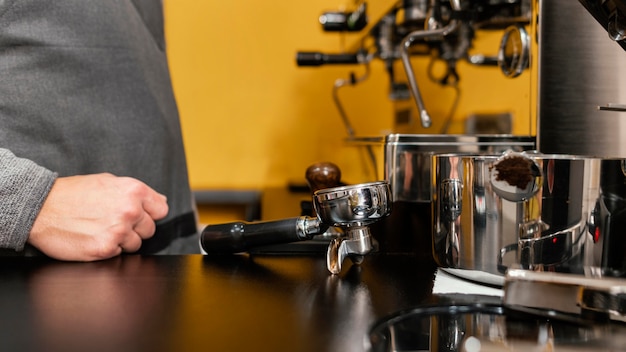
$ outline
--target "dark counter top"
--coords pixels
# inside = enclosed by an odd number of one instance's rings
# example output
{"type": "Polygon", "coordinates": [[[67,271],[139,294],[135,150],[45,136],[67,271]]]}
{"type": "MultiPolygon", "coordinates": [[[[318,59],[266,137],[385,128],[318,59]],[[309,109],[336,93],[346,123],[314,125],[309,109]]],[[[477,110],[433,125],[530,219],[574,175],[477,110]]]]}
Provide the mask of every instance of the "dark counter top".
{"type": "Polygon", "coordinates": [[[198,350],[221,351],[367,351],[368,332],[372,324],[386,316],[428,300],[431,295],[435,269],[431,263],[409,255],[373,254],[359,266],[346,262],[340,276],[329,275],[323,256],[238,255],[213,258],[199,255],[181,256],[124,256],[94,263],[70,263],[41,258],[0,257],[0,339],[3,351],[23,350],[60,351],[186,351],[198,350]]]}

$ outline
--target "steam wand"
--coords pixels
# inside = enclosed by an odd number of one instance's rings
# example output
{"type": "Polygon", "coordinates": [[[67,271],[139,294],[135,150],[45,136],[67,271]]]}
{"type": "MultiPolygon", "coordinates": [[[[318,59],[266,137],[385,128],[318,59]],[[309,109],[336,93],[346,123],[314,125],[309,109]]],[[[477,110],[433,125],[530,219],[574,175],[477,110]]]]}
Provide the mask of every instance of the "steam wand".
{"type": "Polygon", "coordinates": [[[352,86],[360,83],[364,81],[368,78],[370,73],[370,69],[369,60],[367,60],[365,66],[365,73],[361,76],[357,78],[353,72],[350,73],[350,79],[339,79],[335,80],[332,91],[332,97],[338,111],[346,129],[346,131],[349,137],[355,137],[355,132],[342,104],[341,103],[338,96],[338,90],[343,87],[348,86],[352,86]]]}
{"type": "MultiPolygon", "coordinates": [[[[355,85],[364,81],[369,77],[370,71],[370,64],[371,58],[366,60],[365,69],[365,73],[359,77],[356,77],[352,71],[349,79],[337,79],[334,83],[332,91],[332,97],[338,111],[346,129],[349,138],[355,138],[355,131],[339,98],[338,91],[342,87],[355,85]]],[[[366,149],[373,168],[374,178],[377,179],[377,166],[376,157],[371,145],[365,145],[366,149]]]]}
{"type": "MultiPolygon", "coordinates": [[[[424,128],[430,127],[432,122],[423,102],[410,59],[409,51],[408,50],[414,41],[432,38],[443,38],[456,31],[460,25],[460,21],[453,18],[445,27],[425,30],[421,30],[413,31],[403,38],[401,45],[401,55],[403,66],[404,67],[411,90],[412,96],[416,102],[420,117],[421,123],[424,128]]],[[[460,1],[458,0],[451,0],[450,2],[453,10],[457,11],[461,10],[460,1]]]]}

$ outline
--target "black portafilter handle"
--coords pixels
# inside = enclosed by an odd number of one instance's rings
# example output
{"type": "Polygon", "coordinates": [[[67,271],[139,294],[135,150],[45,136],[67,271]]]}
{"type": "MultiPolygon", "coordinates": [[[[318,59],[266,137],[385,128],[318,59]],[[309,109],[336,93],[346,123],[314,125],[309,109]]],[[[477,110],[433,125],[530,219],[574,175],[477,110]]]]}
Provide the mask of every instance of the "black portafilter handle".
{"type": "Polygon", "coordinates": [[[235,222],[223,224],[208,225],[202,230],[200,242],[203,250],[208,254],[228,254],[244,252],[256,247],[267,245],[293,242],[310,239],[314,235],[321,233],[327,230],[328,226],[322,223],[319,219],[306,216],[273,221],[255,222],[235,222]]]}
{"type": "Polygon", "coordinates": [[[355,53],[351,54],[326,54],[319,52],[298,52],[296,56],[296,62],[298,66],[319,66],[329,64],[356,64],[360,63],[359,55],[355,53]]]}

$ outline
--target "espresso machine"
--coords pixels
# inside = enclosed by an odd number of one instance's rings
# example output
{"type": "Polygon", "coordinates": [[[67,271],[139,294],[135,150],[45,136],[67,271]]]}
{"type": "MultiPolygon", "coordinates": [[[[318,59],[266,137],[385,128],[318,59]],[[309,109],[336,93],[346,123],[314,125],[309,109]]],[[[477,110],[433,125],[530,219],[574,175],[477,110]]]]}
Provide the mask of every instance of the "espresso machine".
{"type": "MultiPolygon", "coordinates": [[[[361,26],[350,31],[369,30],[362,36],[375,44],[357,46],[351,53],[325,54],[318,52],[298,52],[297,64],[304,67],[337,64],[366,65],[373,60],[382,60],[389,76],[389,96],[397,107],[394,133],[380,138],[349,136],[348,141],[358,141],[371,148],[374,140],[384,147],[385,178],[391,185],[394,210],[388,218],[374,226],[383,226],[381,244],[386,250],[428,248],[437,266],[461,278],[482,284],[504,288],[504,309],[547,316],[556,312],[587,318],[624,321],[623,298],[626,291],[626,169],[625,87],[626,69],[626,0],[525,0],[491,1],[419,0],[398,2],[372,23],[366,21],[363,6],[358,13],[361,26]],[[512,135],[508,116],[482,116],[482,126],[468,113],[463,134],[450,133],[451,117],[437,113],[436,99],[423,97],[429,92],[423,88],[433,75],[415,62],[433,56],[447,65],[444,75],[437,76],[438,85],[456,88],[468,79],[467,66],[499,71],[506,80],[527,80],[518,97],[528,99],[530,124],[525,133],[512,135]],[[495,55],[482,55],[475,52],[481,29],[502,33],[495,55]],[[529,175],[519,186],[520,174],[507,174],[516,182],[505,180],[505,166],[529,175]],[[401,241],[389,240],[389,234],[403,233],[401,241]],[[532,137],[532,144],[526,146],[524,137],[532,137]],[[412,132],[405,127],[418,125],[412,132]]],[[[411,313],[402,312],[379,324],[387,330],[373,339],[385,342],[381,346],[398,349],[400,338],[415,338],[416,325],[403,326],[404,321],[439,318],[451,311],[441,306],[430,309],[422,307],[411,313]],[[402,335],[405,329],[414,335],[402,335]]],[[[476,328],[465,319],[462,330],[446,325],[447,337],[460,335],[476,328]]],[[[335,94],[335,102],[348,131],[354,130],[335,94]]],[[[433,324],[422,324],[431,330],[425,336],[432,342],[433,324]]],[[[359,85],[359,78],[342,82],[347,85],[359,85]]],[[[488,84],[479,80],[475,90],[488,84]]],[[[456,306],[455,309],[485,309],[456,306]]]]}
{"type": "MultiPolygon", "coordinates": [[[[301,51],[296,54],[296,64],[301,67],[318,67],[326,65],[363,65],[366,73],[360,76],[351,73],[348,79],[338,79],[333,88],[333,98],[349,137],[354,137],[354,121],[350,121],[337,95],[337,91],[343,87],[357,85],[367,79],[370,63],[375,60],[382,61],[388,77],[388,98],[394,102],[395,110],[393,132],[413,134],[451,134],[465,131],[454,131],[450,127],[461,94],[475,99],[467,94],[477,84],[484,84],[484,77],[480,77],[474,83],[467,73],[469,65],[479,70],[505,73],[498,78],[520,76],[528,67],[529,54],[527,46],[523,52],[515,52],[516,48],[499,49],[500,43],[495,43],[486,53],[474,49],[477,40],[481,40],[477,32],[489,32],[515,39],[511,33],[517,29],[525,33],[524,27],[529,27],[532,14],[530,0],[451,1],[447,0],[407,0],[390,2],[386,11],[371,14],[367,13],[367,2],[361,0],[356,10],[342,12],[346,22],[351,18],[362,25],[357,27],[335,25],[331,32],[326,24],[332,19],[338,19],[325,13],[320,16],[323,30],[333,33],[341,31],[337,28],[344,28],[343,33],[358,31],[363,35],[361,39],[341,53],[327,53],[316,51],[301,51]],[[456,92],[452,102],[434,102],[428,91],[430,83],[456,92]],[[416,65],[415,60],[428,62],[416,65]],[[439,105],[451,105],[442,109],[439,105]],[[434,66],[444,67],[438,71],[434,66]]],[[[511,133],[511,116],[479,116],[476,124],[471,124],[465,129],[473,134],[487,133],[494,134],[511,133]]],[[[531,134],[531,128],[524,128],[524,134],[531,134]]]]}
{"type": "MultiPolygon", "coordinates": [[[[531,127],[522,133],[537,135],[537,150],[546,153],[561,153],[607,157],[623,157],[626,153],[626,130],[619,116],[625,105],[620,95],[625,85],[619,77],[623,72],[623,5],[622,1],[510,0],[406,0],[390,3],[388,10],[372,19],[368,14],[366,1],[359,1],[354,11],[326,12],[318,18],[326,32],[362,32],[362,40],[345,52],[337,53],[302,51],[297,53],[296,64],[301,67],[332,65],[367,65],[374,60],[382,60],[389,77],[389,98],[398,104],[394,133],[405,131],[413,133],[446,134],[447,128],[432,128],[438,120],[446,120],[448,116],[438,116],[430,111],[436,109],[435,102],[424,100],[423,84],[432,79],[433,73],[413,65],[416,59],[431,57],[446,64],[445,72],[435,77],[440,85],[454,86],[467,80],[468,65],[484,68],[494,67],[481,72],[501,71],[507,79],[518,80],[527,73],[531,76],[527,86],[518,93],[519,99],[529,99],[531,127]],[[481,39],[479,31],[497,32],[502,36],[491,52],[481,53],[474,50],[481,39]],[[412,131],[402,124],[414,120],[420,123],[412,131]],[[407,111],[405,102],[410,100],[413,106],[411,111],[407,111]]],[[[474,134],[486,131],[494,133],[510,132],[506,127],[510,120],[492,124],[492,130],[467,127],[461,132],[474,134]]],[[[354,137],[354,121],[349,121],[335,94],[337,107],[350,137],[354,137]]],[[[484,75],[474,82],[465,82],[474,89],[502,82],[484,82],[484,75]]],[[[358,85],[365,77],[352,76],[337,85],[358,85]]],[[[495,103],[485,98],[485,104],[495,103]]]]}
{"type": "Polygon", "coordinates": [[[297,52],[298,66],[367,65],[381,59],[389,76],[389,97],[397,103],[396,132],[383,136],[358,136],[335,91],[345,85],[357,85],[364,77],[351,76],[334,84],[333,97],[348,135],[346,143],[384,151],[385,181],[319,189],[312,194],[315,215],[266,223],[210,225],[201,233],[201,243],[207,254],[247,251],[255,246],[272,242],[307,241],[314,235],[331,234],[326,261],[331,274],[341,275],[341,262],[348,256],[356,266],[373,251],[406,252],[432,256],[435,265],[460,279],[501,289],[504,295],[487,297],[473,294],[433,295],[432,300],[384,317],[370,329],[369,350],[376,351],[432,350],[436,351],[585,350],[624,350],[626,331],[626,142],[626,128],[620,118],[626,111],[622,74],[626,74],[626,0],[404,0],[391,4],[383,14],[370,18],[366,1],[357,2],[354,10],[324,12],[319,18],[324,31],[360,33],[363,39],[349,51],[339,53],[297,52]],[[474,66],[497,72],[503,80],[527,79],[520,97],[528,98],[531,135],[512,133],[515,120],[505,114],[494,116],[467,115],[464,133],[451,133],[452,119],[438,113],[436,100],[427,98],[425,81],[433,78],[415,62],[433,56],[446,67],[436,84],[457,88],[470,76],[463,68],[474,66]],[[502,34],[495,55],[479,55],[474,50],[479,29],[502,34]],[[417,125],[416,133],[406,133],[405,127],[417,125]]]}
{"type": "MultiPolygon", "coordinates": [[[[347,144],[367,149],[370,158],[382,154],[385,162],[371,161],[374,166],[384,164],[384,174],[392,189],[393,210],[389,217],[372,225],[382,252],[417,252],[421,256],[431,256],[431,158],[433,154],[447,152],[498,153],[508,149],[521,151],[535,148],[535,137],[525,125],[523,135],[511,135],[514,128],[511,115],[507,113],[489,115],[471,114],[473,123],[469,123],[465,131],[455,131],[450,127],[458,101],[443,109],[447,112],[443,117],[436,103],[428,99],[428,82],[443,87],[464,94],[472,81],[466,73],[468,67],[495,72],[501,80],[510,80],[528,70],[528,47],[521,57],[503,51],[502,58],[498,58],[499,42],[488,55],[473,50],[477,31],[485,31],[504,36],[516,29],[529,25],[532,13],[530,0],[462,1],[433,0],[392,1],[385,11],[372,15],[367,12],[367,1],[359,2],[353,11],[326,12],[319,17],[322,28],[329,33],[361,33],[362,37],[348,52],[328,53],[317,51],[301,51],[296,54],[296,64],[303,68],[317,68],[327,65],[363,65],[369,72],[369,65],[375,60],[381,60],[388,77],[388,97],[395,105],[393,133],[383,136],[359,136],[355,134],[354,121],[349,118],[337,93],[342,87],[359,85],[368,77],[351,75],[349,79],[338,79],[333,87],[333,98],[347,134],[347,144]],[[435,62],[445,68],[433,78],[430,71],[420,63],[414,64],[415,59],[435,62]],[[328,30],[328,21],[343,21],[344,25],[335,24],[328,30]],[[350,21],[361,24],[357,26],[349,25],[350,21]],[[376,154],[372,150],[383,151],[376,154]]],[[[522,80],[528,80],[526,72],[522,80]]]]}
{"type": "MultiPolygon", "coordinates": [[[[502,256],[487,252],[488,258],[477,258],[483,251],[477,250],[476,243],[488,243],[489,239],[471,237],[495,232],[486,231],[477,215],[505,218],[510,213],[525,219],[513,223],[513,235],[523,227],[530,243],[510,248],[508,241],[500,243],[499,250],[516,251],[526,248],[530,252],[516,258],[536,258],[531,262],[510,264],[539,270],[545,266],[534,252],[541,252],[545,258],[591,258],[593,266],[601,269],[600,275],[625,276],[626,241],[622,240],[626,175],[623,159],[626,155],[626,129],[620,118],[626,107],[620,94],[622,85],[621,72],[626,72],[623,43],[623,3],[619,1],[521,0],[404,0],[390,3],[386,10],[370,16],[367,1],[356,1],[352,10],[326,11],[318,18],[325,32],[359,34],[362,40],[344,52],[301,51],[296,54],[296,64],[302,68],[332,65],[368,66],[375,60],[382,61],[389,78],[388,97],[397,103],[394,132],[384,136],[358,136],[336,93],[342,86],[359,84],[365,77],[350,76],[348,80],[338,80],[333,87],[333,97],[347,133],[346,142],[365,147],[376,165],[374,148],[383,148],[385,180],[389,187],[390,210],[370,225],[376,250],[391,252],[413,252],[432,257],[436,265],[464,269],[481,269],[475,263],[487,263],[493,274],[502,276],[509,267],[501,262],[502,256]],[[465,176],[477,181],[476,172],[484,172],[483,180],[489,183],[493,166],[461,168],[462,162],[453,168],[440,167],[434,162],[436,155],[455,153],[472,164],[479,155],[497,156],[507,152],[529,153],[529,158],[538,161],[540,191],[503,211],[502,202],[510,201],[493,192],[495,205],[486,208],[480,192],[469,191],[476,183],[446,178],[465,176]],[[492,77],[498,73],[498,80],[524,83],[516,96],[527,100],[529,127],[520,131],[517,120],[506,114],[483,116],[469,112],[464,117],[464,130],[454,130],[452,115],[440,115],[437,102],[424,88],[429,80],[458,91],[479,90],[491,84],[484,77],[492,77]],[[489,55],[475,51],[485,31],[498,34],[501,38],[489,55]],[[424,58],[445,64],[444,73],[436,76],[418,64],[424,58]],[[469,203],[471,216],[465,218],[461,203],[440,202],[442,198],[469,203]],[[551,192],[564,179],[567,186],[556,199],[551,192]],[[545,212],[527,211],[530,197],[545,212]],[[567,256],[550,253],[556,247],[566,248],[567,256]],[[467,74],[473,66],[481,69],[482,75],[467,74]],[[467,221],[464,227],[455,226],[454,221],[467,221]],[[554,239],[559,246],[544,246],[554,239]],[[471,243],[473,248],[465,248],[462,243],[471,243]],[[451,175],[437,175],[442,169],[451,175]],[[439,253],[437,248],[445,248],[449,252],[439,253]],[[549,207],[547,199],[558,204],[549,207]],[[443,195],[441,187],[451,190],[443,195]]],[[[497,233],[505,232],[503,222],[496,221],[497,233]]],[[[494,100],[485,99],[483,105],[496,104],[494,100]]],[[[570,265],[563,265],[568,271],[579,272],[570,265]]],[[[550,270],[561,267],[550,262],[550,270]]],[[[446,108],[457,109],[455,102],[446,108]]],[[[483,191],[495,192],[491,187],[483,191]]]]}
{"type": "MultiPolygon", "coordinates": [[[[301,67],[332,65],[367,65],[374,60],[382,60],[389,77],[389,97],[397,106],[394,133],[376,138],[355,136],[353,126],[335,93],[334,99],[348,134],[349,141],[384,150],[385,177],[392,189],[394,210],[389,218],[377,224],[382,250],[431,250],[438,265],[458,267],[462,253],[441,255],[431,237],[442,224],[436,218],[439,206],[450,210],[455,204],[440,204],[441,184],[451,184],[436,174],[433,156],[446,153],[456,153],[471,159],[476,155],[497,155],[504,150],[531,151],[545,155],[532,157],[547,160],[543,168],[553,190],[555,164],[559,170],[557,178],[568,178],[563,204],[575,204],[564,207],[554,206],[550,214],[543,214],[554,224],[536,227],[525,235],[538,237],[547,244],[555,229],[576,228],[569,236],[566,252],[588,240],[592,245],[577,252],[578,260],[594,256],[593,265],[603,268],[603,275],[626,276],[626,241],[622,240],[626,179],[623,159],[626,155],[626,125],[620,118],[626,110],[622,74],[626,74],[625,45],[626,32],[623,1],[561,0],[406,0],[393,3],[387,11],[371,20],[367,13],[367,2],[359,1],[354,11],[324,13],[319,17],[325,31],[332,32],[361,32],[363,39],[350,51],[341,53],[297,52],[296,63],[301,67]],[[502,81],[526,80],[518,93],[519,99],[527,99],[529,127],[521,134],[511,135],[511,115],[479,116],[468,111],[462,132],[449,134],[452,118],[438,113],[437,99],[423,99],[428,92],[424,88],[434,75],[417,62],[424,58],[445,62],[444,74],[436,77],[437,84],[464,90],[481,88],[492,83],[466,73],[476,66],[485,72],[499,71],[502,81]],[[501,39],[491,54],[476,53],[482,32],[500,33],[501,39]],[[564,209],[580,214],[563,216],[558,221],[552,212],[564,209]],[[403,231],[400,239],[388,238],[403,231]]],[[[440,238],[450,244],[463,233],[451,234],[447,223],[440,238]]],[[[473,270],[483,258],[474,258],[482,251],[474,248],[469,251],[473,270]]],[[[503,273],[501,256],[494,254],[489,261],[503,273]]],[[[358,85],[361,79],[353,76],[343,85],[358,85]]],[[[471,237],[467,243],[489,243],[471,237]]],[[[538,202],[556,198],[546,193],[538,202]]],[[[540,250],[546,256],[552,250],[549,246],[540,250]]],[[[466,220],[476,222],[476,213],[466,220]]],[[[475,200],[473,207],[485,205],[475,200]]],[[[485,98],[485,106],[494,103],[485,98]]],[[[510,206],[515,209],[529,204],[510,206]]],[[[506,251],[507,242],[500,249],[506,251]]],[[[544,219],[535,219],[537,225],[544,219]]]]}

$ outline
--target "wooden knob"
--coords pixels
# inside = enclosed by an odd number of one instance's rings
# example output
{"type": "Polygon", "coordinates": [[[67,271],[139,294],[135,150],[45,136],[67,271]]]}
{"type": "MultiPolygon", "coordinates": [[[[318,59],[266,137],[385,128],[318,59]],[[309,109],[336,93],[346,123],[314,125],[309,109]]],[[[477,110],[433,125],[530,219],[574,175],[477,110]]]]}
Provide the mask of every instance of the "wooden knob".
{"type": "Polygon", "coordinates": [[[329,162],[322,162],[311,165],[307,168],[305,176],[308,184],[312,192],[322,189],[330,188],[339,186],[341,181],[341,172],[338,166],[329,162]]]}

